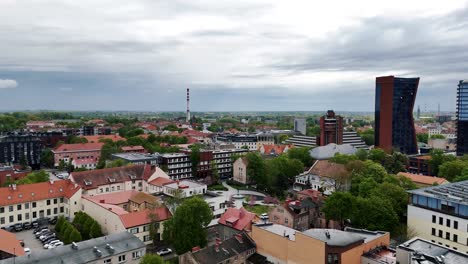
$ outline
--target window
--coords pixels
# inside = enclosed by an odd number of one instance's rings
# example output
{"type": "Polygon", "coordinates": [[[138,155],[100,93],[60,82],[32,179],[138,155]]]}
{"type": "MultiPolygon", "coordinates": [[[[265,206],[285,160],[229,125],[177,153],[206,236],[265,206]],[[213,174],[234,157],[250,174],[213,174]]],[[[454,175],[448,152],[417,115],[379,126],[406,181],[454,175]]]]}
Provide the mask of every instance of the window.
{"type": "Polygon", "coordinates": [[[58,212],[58,208],[54,208],[54,214],[57,214],[58,212]]]}
{"type": "Polygon", "coordinates": [[[432,228],[432,235],[435,236],[436,234],[436,229],[434,228],[432,228]]]}
{"type": "Polygon", "coordinates": [[[143,228],[144,233],[145,231],[149,231],[150,229],[150,225],[145,225],[143,228]]]}
{"type": "Polygon", "coordinates": [[[33,218],[36,218],[37,216],[37,212],[33,212],[33,218]]]}
{"type": "Polygon", "coordinates": [[[29,209],[29,203],[25,203],[25,209],[29,209]]]}
{"type": "Polygon", "coordinates": [[[51,203],[51,201],[49,200],[47,200],[47,205],[50,205],[51,203]]]}
{"type": "Polygon", "coordinates": [[[458,242],[458,235],[454,234],[453,236],[453,240],[454,242],[458,242]]]}
{"type": "Polygon", "coordinates": [[[453,224],[454,229],[458,229],[458,221],[454,221],[454,226],[453,224]]]}
{"type": "Polygon", "coordinates": [[[53,201],[55,205],[56,204],[58,203],[58,199],[55,198],[53,201]]]}
{"type": "Polygon", "coordinates": [[[13,206],[9,206],[9,212],[13,212],[14,208],[13,210],[13,206]]]}
{"type": "Polygon", "coordinates": [[[64,207],[62,207],[64,206],[60,207],[60,213],[64,213],[64,207]]]}
{"type": "Polygon", "coordinates": [[[133,259],[137,259],[141,257],[142,256],[142,252],[140,251],[134,251],[136,252],[132,252],[132,257],[133,259]]]}
{"type": "Polygon", "coordinates": [[[432,223],[436,223],[436,216],[434,215],[432,215],[432,223]]]}
{"type": "Polygon", "coordinates": [[[29,220],[30,213],[29,215],[29,213],[25,213],[25,219],[28,220],[29,220]]]}
{"type": "Polygon", "coordinates": [[[443,232],[444,231],[440,230],[439,229],[438,236],[442,238],[443,236],[443,232]]]}
{"type": "Polygon", "coordinates": [[[0,213],[4,213],[5,210],[4,207],[0,207],[0,213]]]}
{"type": "Polygon", "coordinates": [[[150,241],[150,236],[149,235],[145,235],[144,238],[144,242],[149,241],[150,241]]]}
{"type": "Polygon", "coordinates": [[[9,216],[9,222],[12,223],[14,222],[14,216],[9,216]]]}
{"type": "Polygon", "coordinates": [[[441,217],[439,217],[439,225],[443,225],[443,218],[441,217]]]}
{"type": "Polygon", "coordinates": [[[444,237],[448,240],[450,240],[450,233],[448,232],[446,232],[446,237],[444,237]]]}
{"type": "Polygon", "coordinates": [[[121,255],[117,257],[119,258],[118,259],[119,263],[124,262],[126,259],[126,255],[121,255]]]}
{"type": "Polygon", "coordinates": [[[63,203],[64,202],[64,198],[62,198],[64,197],[60,198],[60,203],[63,203]]]}
{"type": "Polygon", "coordinates": [[[20,221],[22,221],[22,214],[18,214],[17,216],[17,220],[20,221]]]}
{"type": "Polygon", "coordinates": [[[47,216],[51,215],[51,209],[47,209],[47,216]]]}
{"type": "Polygon", "coordinates": [[[105,259],[104,262],[106,264],[110,264],[111,263],[111,259],[105,259]]]}
{"type": "Polygon", "coordinates": [[[22,208],[21,204],[18,204],[17,206],[17,210],[21,210],[22,208]]]}
{"type": "Polygon", "coordinates": [[[35,208],[36,208],[36,202],[32,202],[32,207],[35,208]]]}
{"type": "Polygon", "coordinates": [[[131,230],[130,228],[130,233],[133,234],[139,233],[138,232],[138,228],[132,228],[131,230]]]}
{"type": "Polygon", "coordinates": [[[0,224],[5,224],[5,217],[0,217],[0,224]]]}
{"type": "Polygon", "coordinates": [[[449,227],[451,226],[451,222],[450,219],[447,219],[446,222],[446,226],[449,227]]]}

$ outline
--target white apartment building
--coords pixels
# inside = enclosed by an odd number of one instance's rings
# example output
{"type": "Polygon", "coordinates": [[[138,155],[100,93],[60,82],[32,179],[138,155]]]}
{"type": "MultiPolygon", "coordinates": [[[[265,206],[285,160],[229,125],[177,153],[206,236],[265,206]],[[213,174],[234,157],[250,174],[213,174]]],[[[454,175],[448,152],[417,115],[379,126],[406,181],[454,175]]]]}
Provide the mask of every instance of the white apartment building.
{"type": "Polygon", "coordinates": [[[69,180],[54,181],[32,184],[18,185],[14,185],[7,187],[0,188],[0,227],[6,227],[21,223],[32,222],[42,218],[51,218],[63,215],[71,220],[76,212],[80,210],[81,196],[82,192],[80,187],[69,180]]]}
{"type": "Polygon", "coordinates": [[[408,229],[417,236],[435,243],[466,253],[468,253],[468,181],[459,182],[409,191],[411,197],[407,213],[408,229]]]}

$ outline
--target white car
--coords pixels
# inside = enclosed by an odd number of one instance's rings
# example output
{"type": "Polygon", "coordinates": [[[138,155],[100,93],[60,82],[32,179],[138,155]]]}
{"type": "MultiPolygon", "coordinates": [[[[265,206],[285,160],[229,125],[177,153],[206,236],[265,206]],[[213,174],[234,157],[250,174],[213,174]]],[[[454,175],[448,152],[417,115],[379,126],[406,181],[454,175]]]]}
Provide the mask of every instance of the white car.
{"type": "Polygon", "coordinates": [[[260,217],[260,219],[264,220],[268,220],[269,217],[267,213],[262,213],[260,217]]]}
{"type": "Polygon", "coordinates": [[[53,244],[50,244],[48,248],[48,249],[52,249],[57,247],[60,246],[64,245],[64,243],[60,241],[53,244]]]}
{"type": "Polygon", "coordinates": [[[45,250],[46,249],[51,245],[57,242],[59,242],[61,241],[57,239],[57,240],[50,241],[50,242],[44,245],[45,250]]]}
{"type": "Polygon", "coordinates": [[[26,248],[28,247],[24,248],[24,252],[29,255],[31,251],[30,248],[26,248]]]}
{"type": "Polygon", "coordinates": [[[162,256],[167,255],[172,253],[172,250],[169,248],[164,248],[162,249],[161,249],[157,251],[157,255],[162,256]]]}

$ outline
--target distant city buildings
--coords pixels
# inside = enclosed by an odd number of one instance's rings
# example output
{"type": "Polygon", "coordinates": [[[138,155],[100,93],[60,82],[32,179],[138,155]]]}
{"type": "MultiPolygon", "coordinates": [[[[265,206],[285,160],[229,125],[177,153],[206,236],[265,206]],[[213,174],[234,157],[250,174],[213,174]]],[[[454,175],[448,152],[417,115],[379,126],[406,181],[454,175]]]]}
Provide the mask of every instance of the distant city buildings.
{"type": "Polygon", "coordinates": [[[343,118],[340,116],[335,114],[334,110],[328,110],[326,115],[322,116],[320,119],[320,133],[319,142],[318,146],[323,146],[327,145],[331,143],[338,144],[338,145],[343,144],[343,118]]]}
{"type": "Polygon", "coordinates": [[[294,131],[298,132],[303,135],[306,135],[307,129],[306,123],[306,119],[303,119],[298,118],[294,119],[294,131]]]}
{"type": "Polygon", "coordinates": [[[388,152],[395,150],[407,154],[417,154],[418,150],[413,115],[413,109],[419,82],[419,78],[401,78],[392,76],[376,77],[375,117],[375,146],[383,149],[388,152]]]}
{"type": "Polygon", "coordinates": [[[461,80],[458,85],[457,94],[457,111],[456,115],[457,119],[457,156],[461,156],[468,153],[468,80],[461,80]]]}

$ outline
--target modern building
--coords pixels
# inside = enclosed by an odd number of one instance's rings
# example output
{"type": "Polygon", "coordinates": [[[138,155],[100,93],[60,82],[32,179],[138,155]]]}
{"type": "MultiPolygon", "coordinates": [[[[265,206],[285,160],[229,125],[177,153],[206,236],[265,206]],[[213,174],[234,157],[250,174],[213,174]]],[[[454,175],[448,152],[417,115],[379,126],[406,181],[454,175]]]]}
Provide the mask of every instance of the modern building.
{"type": "MultiPolygon", "coordinates": [[[[290,144],[296,147],[310,147],[310,148],[318,146],[320,138],[305,136],[295,135],[285,140],[285,144],[290,144]]],[[[345,131],[343,132],[342,143],[345,144],[349,144],[358,149],[367,149],[369,148],[358,134],[354,131],[345,131]]]]}
{"type": "Polygon", "coordinates": [[[80,210],[81,206],[81,197],[82,191],[80,187],[69,180],[60,180],[33,184],[17,185],[13,184],[9,187],[0,188],[0,227],[5,228],[17,224],[30,223],[45,218],[53,218],[62,215],[71,220],[76,212],[80,210]]]}
{"type": "Polygon", "coordinates": [[[115,153],[117,154],[112,154],[111,157],[112,160],[121,159],[127,162],[132,164],[139,165],[148,164],[158,166],[160,162],[161,158],[161,155],[157,154],[134,153],[115,153]]]}
{"type": "Polygon", "coordinates": [[[307,130],[306,123],[306,119],[301,119],[298,118],[294,119],[294,131],[298,132],[303,135],[306,135],[307,130]]]}
{"type": "Polygon", "coordinates": [[[172,216],[167,207],[160,205],[160,200],[154,196],[140,192],[132,191],[127,191],[89,196],[83,196],[82,203],[82,210],[88,214],[100,224],[103,233],[109,235],[126,231],[134,235],[146,244],[152,244],[153,240],[150,235],[150,224],[155,220],[158,224],[157,237],[157,241],[162,240],[163,223],[172,216]],[[154,215],[154,219],[151,219],[151,215],[154,215]]]}
{"type": "Polygon", "coordinates": [[[40,158],[43,147],[39,138],[35,136],[27,134],[11,134],[9,135],[0,136],[0,163],[9,164],[21,164],[23,161],[34,169],[40,169],[40,158]]]}
{"type": "Polygon", "coordinates": [[[213,153],[213,159],[218,171],[219,177],[221,179],[225,179],[232,178],[233,176],[233,165],[232,156],[240,156],[245,155],[249,151],[245,149],[226,149],[224,150],[214,150],[213,153]]]}
{"type": "Polygon", "coordinates": [[[52,152],[54,155],[54,166],[57,167],[59,166],[61,162],[67,163],[71,163],[75,168],[95,169],[99,160],[101,154],[101,150],[104,143],[81,143],[77,144],[63,144],[59,146],[52,150],[52,152]]]}
{"type": "Polygon", "coordinates": [[[468,153],[468,80],[461,80],[458,85],[457,94],[457,110],[456,114],[457,122],[457,156],[461,156],[468,153]]]}
{"type": "Polygon", "coordinates": [[[206,193],[207,189],[207,185],[202,183],[195,182],[195,181],[186,180],[182,180],[180,181],[172,182],[164,184],[163,189],[163,193],[167,195],[172,197],[176,196],[179,191],[181,195],[181,197],[186,198],[191,197],[197,195],[203,195],[206,193]]]}
{"type": "Polygon", "coordinates": [[[192,164],[190,159],[190,155],[185,153],[166,153],[161,155],[161,167],[167,167],[167,174],[174,180],[184,179],[192,177],[192,164]]]}
{"type": "Polygon", "coordinates": [[[155,171],[160,169],[150,165],[133,165],[129,166],[119,167],[85,171],[71,173],[69,179],[82,188],[84,195],[92,195],[132,190],[141,191],[146,191],[146,182],[155,172],[155,171]]]}
{"type": "Polygon", "coordinates": [[[285,144],[290,144],[295,146],[296,147],[313,147],[317,146],[317,141],[316,137],[306,136],[299,135],[295,135],[285,140],[285,144]]]}
{"type": "Polygon", "coordinates": [[[301,232],[285,226],[267,223],[268,224],[257,224],[252,227],[251,237],[257,245],[257,252],[266,257],[270,261],[274,263],[281,264],[291,263],[304,264],[313,263],[322,264],[361,264],[361,257],[364,253],[381,246],[388,246],[390,242],[390,234],[385,232],[364,230],[347,228],[344,231],[332,229],[311,229],[301,232]]]}
{"type": "Polygon", "coordinates": [[[375,117],[375,146],[383,149],[388,152],[395,150],[405,154],[418,154],[417,142],[414,124],[413,110],[419,83],[419,78],[401,78],[392,76],[376,77],[375,117]]]}
{"type": "MultiPolygon", "coordinates": [[[[427,240],[416,237],[400,245],[396,249],[396,263],[403,264],[414,264],[418,263],[431,264],[451,264],[468,263],[468,254],[463,253],[459,251],[449,248],[427,240]]],[[[381,262],[376,264],[383,263],[381,262]]]]}
{"type": "Polygon", "coordinates": [[[0,264],[27,264],[31,263],[44,264],[52,264],[75,263],[85,264],[106,263],[121,263],[136,264],[140,263],[141,259],[146,253],[146,245],[133,235],[127,232],[117,233],[76,243],[71,245],[62,246],[49,250],[43,250],[19,257],[0,261],[0,264]]]}
{"type": "Polygon", "coordinates": [[[443,185],[430,187],[408,191],[411,195],[410,202],[408,206],[407,215],[408,230],[422,238],[438,244],[468,253],[468,191],[468,181],[462,181],[443,185]]]}
{"type": "Polygon", "coordinates": [[[246,233],[240,233],[224,241],[219,241],[214,245],[206,247],[201,249],[196,247],[191,251],[179,256],[179,263],[184,264],[207,264],[230,263],[242,263],[251,264],[249,258],[256,253],[256,245],[246,233]]]}
{"type": "MultiPolygon", "coordinates": [[[[255,135],[241,135],[229,134],[225,134],[223,135],[219,135],[216,137],[216,141],[229,144],[233,144],[235,147],[235,149],[243,149],[247,148],[248,150],[253,151],[257,150],[257,136],[255,135]]],[[[273,143],[274,145],[274,140],[273,143]]]]}
{"type": "Polygon", "coordinates": [[[410,156],[408,160],[409,165],[408,170],[408,172],[416,174],[429,175],[433,175],[430,164],[431,156],[426,154],[427,155],[420,155],[410,156]]]}
{"type": "Polygon", "coordinates": [[[329,144],[325,146],[323,146],[317,147],[309,151],[311,157],[316,160],[327,160],[335,156],[336,153],[351,155],[356,153],[357,149],[353,146],[350,144],[345,144],[339,145],[332,143],[329,144]]]}
{"type": "Polygon", "coordinates": [[[335,114],[334,110],[328,110],[326,115],[322,116],[320,119],[320,136],[318,139],[319,146],[323,146],[327,145],[331,143],[338,144],[338,145],[343,144],[343,118],[340,116],[335,114]]]}
{"type": "Polygon", "coordinates": [[[358,134],[356,131],[344,131],[343,134],[343,144],[349,144],[358,149],[367,149],[369,148],[363,140],[358,134]]]}

